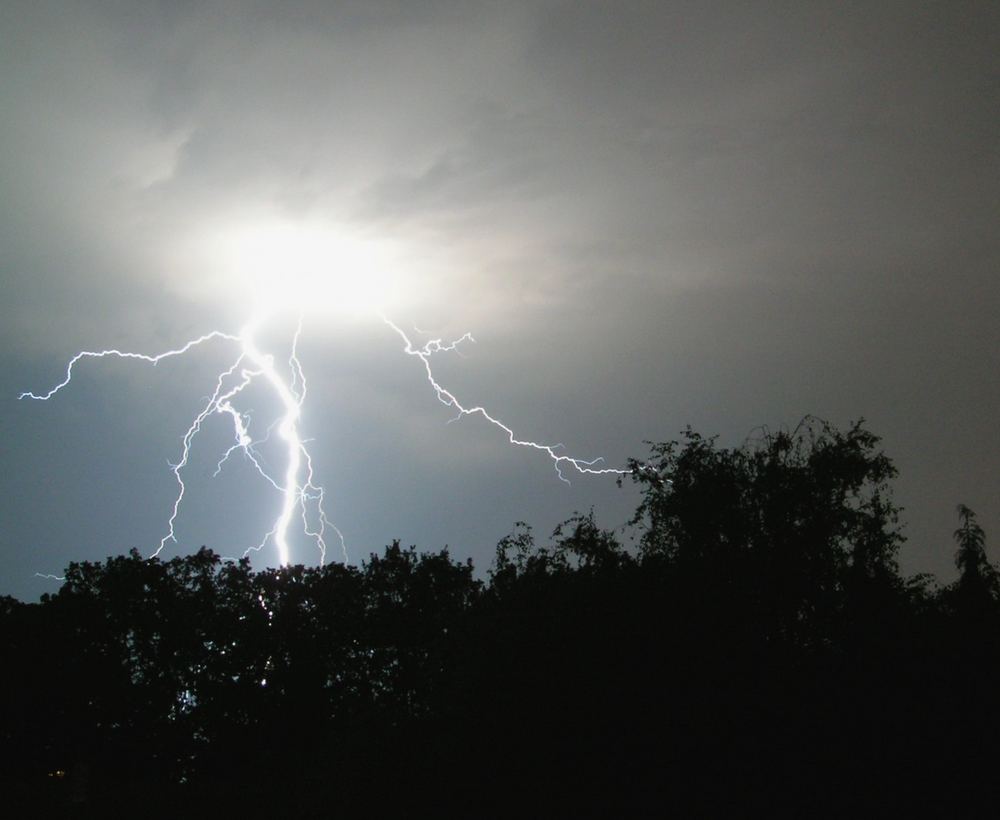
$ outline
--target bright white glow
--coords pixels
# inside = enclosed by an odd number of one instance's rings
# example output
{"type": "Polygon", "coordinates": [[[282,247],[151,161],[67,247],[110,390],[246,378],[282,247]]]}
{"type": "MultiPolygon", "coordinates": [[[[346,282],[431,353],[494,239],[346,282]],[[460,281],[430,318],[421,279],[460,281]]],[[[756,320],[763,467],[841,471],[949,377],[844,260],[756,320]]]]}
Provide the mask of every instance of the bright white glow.
{"type": "MultiPolygon", "coordinates": [[[[252,321],[240,332],[243,353],[265,378],[281,401],[284,410],[278,428],[279,437],[287,444],[287,463],[285,473],[285,482],[282,488],[282,504],[279,516],[272,530],[282,566],[289,564],[288,529],[296,508],[302,501],[304,488],[300,487],[300,474],[302,462],[303,443],[298,432],[298,423],[302,397],[294,395],[284,378],[280,375],[274,365],[273,356],[265,355],[258,349],[255,339],[256,324],[252,321]]],[[[245,429],[237,429],[238,439],[247,440],[245,429]]],[[[321,557],[325,558],[325,544],[320,536],[321,557]]]]}
{"type": "Polygon", "coordinates": [[[213,242],[215,255],[226,279],[228,292],[252,293],[254,315],[267,315],[277,312],[376,315],[394,301],[399,291],[399,261],[390,243],[367,238],[348,229],[308,222],[299,224],[277,220],[263,220],[240,223],[220,231],[213,242]]]}
{"type": "MultiPolygon", "coordinates": [[[[219,473],[232,454],[239,450],[267,482],[280,493],[282,500],[280,512],[271,529],[258,544],[247,549],[244,554],[261,550],[272,538],[277,548],[280,565],[287,565],[290,560],[289,532],[296,510],[300,513],[302,534],[314,542],[319,552],[320,564],[326,560],[326,530],[331,528],[338,537],[345,561],[347,553],[342,532],[327,519],[324,509],[325,491],[315,482],[312,459],[298,431],[298,423],[308,386],[297,353],[301,319],[294,333],[288,365],[289,377],[285,377],[272,356],[261,352],[254,337],[262,320],[257,316],[245,325],[238,336],[217,331],[206,334],[175,349],[153,355],[110,349],[80,352],[70,360],[63,380],[46,393],[23,392],[19,398],[47,401],[71,383],[77,363],[84,359],[113,357],[140,360],[154,365],[166,358],[184,355],[195,347],[216,339],[239,343],[232,363],[217,375],[214,390],[181,438],[181,458],[170,467],[178,486],[165,533],[153,555],[158,556],[168,543],[177,543],[175,526],[187,489],[183,474],[189,460],[193,443],[208,418],[215,414],[228,416],[232,423],[235,441],[219,460],[215,474],[219,473]],[[258,443],[248,431],[248,418],[232,403],[256,380],[263,377],[281,403],[282,411],[276,422],[287,460],[283,483],[272,477],[259,460],[255,447],[258,443]]],[[[56,579],[60,577],[47,574],[41,577],[56,579]]]]}
{"type": "MultiPolygon", "coordinates": [[[[325,517],[323,488],[315,481],[312,458],[298,428],[307,385],[297,351],[303,314],[316,312],[378,317],[402,339],[405,353],[420,360],[427,380],[439,401],[463,417],[476,415],[501,431],[511,445],[539,451],[550,459],[560,479],[569,483],[563,469],[586,475],[622,475],[621,469],[602,466],[602,459],[579,459],[563,454],[559,444],[549,445],[518,437],[512,428],[480,406],[464,405],[435,379],[429,359],[435,354],[451,352],[472,337],[468,334],[448,344],[438,338],[416,346],[402,329],[385,316],[386,307],[400,298],[398,258],[387,243],[372,241],[351,232],[309,222],[298,224],[268,219],[239,221],[228,229],[214,231],[208,245],[213,266],[221,270],[222,299],[229,307],[250,308],[250,317],[238,335],[215,330],[174,349],[154,355],[116,350],[82,351],[70,360],[63,380],[45,393],[24,392],[19,398],[47,401],[71,383],[75,365],[85,359],[113,357],[140,360],[153,365],[168,357],[181,356],[210,341],[223,341],[235,347],[229,366],[217,373],[214,390],[181,439],[181,458],[171,468],[178,486],[165,533],[153,555],[157,555],[170,543],[176,543],[175,523],[187,490],[183,476],[194,441],[208,417],[218,414],[231,420],[234,440],[217,463],[216,476],[233,453],[241,452],[257,471],[281,496],[280,510],[269,533],[243,554],[260,550],[273,539],[281,566],[291,560],[289,535],[297,511],[301,523],[294,528],[317,546],[321,563],[325,561],[327,528],[336,533],[346,561],[347,553],[342,532],[325,517]],[[263,381],[281,405],[275,424],[285,458],[283,480],[273,477],[259,459],[256,446],[264,441],[250,434],[250,417],[235,404],[249,385],[263,381]],[[281,327],[290,314],[298,318],[288,361],[280,365],[258,346],[258,332],[271,323],[281,327]]],[[[215,292],[215,282],[205,292],[215,292]]]]}

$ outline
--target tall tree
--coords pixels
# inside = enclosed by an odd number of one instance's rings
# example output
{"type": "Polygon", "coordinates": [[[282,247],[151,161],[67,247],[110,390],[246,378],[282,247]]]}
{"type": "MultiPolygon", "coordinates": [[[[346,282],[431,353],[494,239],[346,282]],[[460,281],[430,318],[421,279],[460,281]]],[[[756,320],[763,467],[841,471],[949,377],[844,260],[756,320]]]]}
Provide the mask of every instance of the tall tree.
{"type": "Polygon", "coordinates": [[[974,511],[961,503],[957,508],[961,524],[954,532],[953,536],[957,544],[955,562],[960,574],[953,588],[953,603],[958,615],[979,619],[997,614],[997,605],[1000,600],[1000,578],[996,569],[988,560],[985,549],[985,533],[978,523],[974,511]]]}
{"type": "Polygon", "coordinates": [[[888,457],[878,448],[879,438],[856,422],[845,433],[818,419],[806,417],[793,432],[770,433],[734,448],[719,448],[715,440],[686,429],[683,442],[654,443],[649,461],[631,461],[632,479],[642,486],[642,499],[632,523],[640,528],[640,550],[645,559],[664,561],[700,579],[704,584],[742,594],[763,615],[774,619],[778,631],[801,633],[816,629],[838,609],[845,587],[860,578],[879,577],[892,584],[896,578],[896,553],[903,539],[898,527],[898,508],[892,503],[889,482],[897,472],[888,457]]]}
{"type": "Polygon", "coordinates": [[[960,582],[964,584],[988,585],[996,580],[996,572],[987,559],[985,551],[985,533],[976,520],[976,514],[964,504],[959,504],[957,510],[962,524],[953,534],[958,546],[955,557],[956,564],[961,573],[960,582]]]}

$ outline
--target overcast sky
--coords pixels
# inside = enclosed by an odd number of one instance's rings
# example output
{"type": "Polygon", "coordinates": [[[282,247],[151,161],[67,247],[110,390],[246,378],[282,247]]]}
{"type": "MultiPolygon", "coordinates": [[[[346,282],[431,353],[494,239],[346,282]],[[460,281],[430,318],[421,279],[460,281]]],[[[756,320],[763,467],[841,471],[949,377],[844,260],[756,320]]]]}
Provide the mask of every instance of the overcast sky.
{"type": "MultiPolygon", "coordinates": [[[[895,490],[907,525],[902,567],[950,578],[958,502],[978,511],[991,555],[1000,558],[1000,225],[998,18],[993,2],[452,2],[448,0],[323,3],[53,2],[0,2],[0,412],[4,425],[0,506],[0,592],[31,599],[58,586],[32,575],[160,542],[173,499],[181,436],[233,354],[221,341],[152,368],[140,362],[84,362],[72,384],[46,404],[16,400],[21,390],[49,390],[77,350],[113,347],[154,354],[214,329],[238,333],[249,305],[231,243],[273,225],[304,225],[386,250],[394,262],[386,310],[417,340],[473,332],[477,344],[435,359],[438,379],[464,402],[485,405],[521,435],[616,465],[690,426],[734,446],[761,424],[776,430],[812,413],[841,426],[863,416],[901,471],[895,490]]],[[[560,482],[544,454],[511,448],[497,431],[475,418],[453,423],[398,338],[372,314],[314,310],[306,316],[300,351],[310,387],[301,422],[334,519],[355,561],[396,538],[489,565],[496,542],[523,518],[543,536],[561,519],[592,506],[605,527],[620,527],[636,504],[636,492],[605,477],[560,482]]],[[[218,417],[197,438],[189,468],[189,489],[167,557],[205,545],[236,555],[267,531],[280,500],[239,458],[210,478],[233,429],[218,417]]],[[[276,321],[265,341],[284,357],[289,327],[276,321]]],[[[268,397],[253,394],[246,409],[266,417],[268,397]]],[[[350,287],[354,270],[330,272],[337,287],[350,287]]],[[[314,562],[316,553],[302,541],[292,560],[314,562]]],[[[277,561],[266,547],[257,565],[277,561]]],[[[334,288],[308,301],[338,298],[334,288]]]]}

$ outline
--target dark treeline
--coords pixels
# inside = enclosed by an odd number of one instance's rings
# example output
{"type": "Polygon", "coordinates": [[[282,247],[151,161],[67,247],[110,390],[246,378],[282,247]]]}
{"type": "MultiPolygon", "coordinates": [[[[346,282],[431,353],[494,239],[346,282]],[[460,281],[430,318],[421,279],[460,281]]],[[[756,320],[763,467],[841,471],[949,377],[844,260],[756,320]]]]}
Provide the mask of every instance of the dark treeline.
{"type": "Polygon", "coordinates": [[[995,779],[1000,669],[1000,587],[973,512],[960,506],[955,551],[959,580],[943,587],[926,577],[902,578],[895,560],[902,538],[889,487],[896,470],[862,424],[843,432],[809,419],[792,433],[767,434],[731,450],[688,430],[682,441],[652,446],[650,459],[629,465],[642,493],[628,539],[601,528],[592,515],[574,515],[542,545],[520,524],[500,544],[485,580],[446,552],[422,553],[394,544],[359,566],[290,567],[254,573],[246,562],[224,562],[209,550],[167,561],[144,559],[137,553],[69,567],[61,590],[36,604],[0,600],[2,782],[7,817],[105,810],[118,816],[595,816],[779,815],[852,817],[906,811],[954,817],[983,806],[995,779]]]}

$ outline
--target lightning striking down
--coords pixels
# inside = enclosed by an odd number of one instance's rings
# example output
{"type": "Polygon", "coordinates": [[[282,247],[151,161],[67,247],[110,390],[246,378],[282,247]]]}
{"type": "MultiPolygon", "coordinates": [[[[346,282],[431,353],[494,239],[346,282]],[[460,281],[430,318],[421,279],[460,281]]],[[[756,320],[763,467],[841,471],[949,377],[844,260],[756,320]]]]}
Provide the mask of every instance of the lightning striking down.
{"type": "MultiPolygon", "coordinates": [[[[312,458],[297,428],[308,386],[297,350],[302,328],[301,316],[292,337],[286,375],[275,364],[274,356],[261,351],[255,339],[263,320],[255,315],[236,335],[215,330],[156,356],[113,349],[79,352],[68,362],[65,378],[46,393],[23,392],[18,398],[48,401],[71,383],[76,365],[83,359],[113,357],[138,360],[155,365],[166,358],[180,356],[209,341],[221,340],[237,344],[237,356],[216,378],[214,389],[181,438],[181,455],[176,464],[170,465],[177,487],[164,535],[150,557],[158,556],[169,543],[177,543],[175,527],[187,489],[182,473],[188,464],[193,442],[207,419],[214,414],[229,416],[236,441],[220,457],[214,475],[218,475],[234,451],[240,450],[260,476],[280,494],[280,509],[272,527],[257,544],[247,548],[243,554],[262,550],[272,539],[277,549],[280,565],[288,565],[290,558],[289,532],[297,512],[301,523],[298,530],[317,546],[321,564],[326,562],[328,528],[337,534],[345,562],[349,559],[343,533],[328,519],[324,509],[325,491],[315,480],[312,458]],[[233,402],[254,382],[264,382],[283,409],[262,439],[254,440],[249,431],[249,416],[237,409],[233,402]],[[279,481],[264,468],[256,448],[269,438],[274,427],[284,445],[286,464],[283,478],[279,481]]],[[[478,405],[465,406],[435,379],[430,360],[435,353],[458,352],[461,344],[474,341],[469,332],[451,343],[435,338],[418,348],[398,325],[383,315],[380,319],[403,340],[405,354],[421,360],[427,380],[439,401],[459,414],[452,421],[468,416],[479,416],[505,434],[510,445],[541,451],[549,457],[560,480],[569,484],[563,468],[590,475],[624,475],[626,470],[599,466],[604,459],[578,459],[558,452],[562,444],[549,445],[518,438],[513,429],[478,405]]]]}
{"type": "Polygon", "coordinates": [[[603,462],[602,458],[587,460],[569,457],[556,452],[562,445],[545,445],[534,441],[519,439],[511,428],[491,414],[481,406],[466,407],[435,379],[430,362],[431,356],[436,353],[456,351],[463,342],[474,340],[469,332],[454,341],[447,344],[440,339],[431,340],[422,347],[415,347],[404,331],[383,314],[382,321],[398,334],[404,342],[404,352],[408,355],[417,357],[423,364],[427,379],[440,402],[458,412],[457,418],[478,415],[505,433],[510,444],[541,451],[547,454],[552,461],[558,476],[565,483],[570,483],[562,471],[563,466],[569,467],[582,474],[601,475],[609,474],[622,475],[626,470],[595,466],[603,462]]]}
{"type": "Polygon", "coordinates": [[[299,512],[302,533],[312,540],[318,549],[321,563],[326,562],[326,529],[332,529],[338,537],[345,561],[348,555],[341,531],[328,520],[324,508],[324,489],[315,482],[312,459],[299,433],[298,422],[308,386],[296,350],[302,327],[300,319],[293,336],[288,366],[290,377],[286,378],[275,364],[273,356],[260,351],[254,337],[262,321],[255,317],[244,326],[238,336],[216,330],[192,340],[177,348],[153,355],[110,349],[76,353],[67,366],[65,378],[46,393],[23,392],[18,398],[48,401],[71,383],[76,365],[83,359],[112,357],[138,360],[155,365],[167,358],[186,354],[193,348],[215,339],[237,343],[238,353],[233,363],[218,374],[213,392],[183,435],[181,441],[181,457],[171,468],[177,487],[164,535],[150,557],[158,556],[168,543],[177,543],[175,527],[187,489],[182,473],[189,460],[193,442],[207,419],[214,414],[228,415],[233,425],[235,443],[227,449],[217,464],[216,476],[234,451],[240,450],[256,470],[281,496],[280,512],[272,527],[259,543],[246,549],[243,554],[262,550],[269,540],[274,540],[281,565],[288,565],[290,555],[289,532],[295,513],[299,512]],[[249,431],[249,418],[238,410],[232,402],[256,380],[263,380],[281,404],[282,412],[276,422],[279,437],[284,443],[286,467],[282,482],[276,479],[263,467],[255,447],[264,441],[255,441],[249,431]]]}

